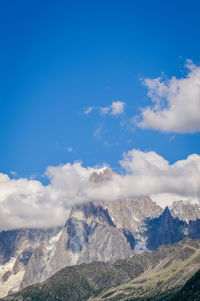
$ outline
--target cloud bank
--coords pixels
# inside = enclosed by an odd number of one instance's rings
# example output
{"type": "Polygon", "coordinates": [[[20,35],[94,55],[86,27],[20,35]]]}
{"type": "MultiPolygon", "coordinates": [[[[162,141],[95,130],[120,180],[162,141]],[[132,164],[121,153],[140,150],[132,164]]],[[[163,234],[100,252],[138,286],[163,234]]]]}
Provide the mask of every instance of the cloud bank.
{"type": "Polygon", "coordinates": [[[200,197],[200,156],[196,154],[190,155],[187,159],[178,161],[170,165],[168,161],[154,152],[144,152],[137,150],[132,150],[124,154],[120,164],[124,171],[123,175],[114,174],[109,181],[96,184],[87,180],[94,171],[99,172],[99,169],[90,167],[84,168],[80,162],[70,163],[54,167],[52,166],[48,167],[45,175],[50,179],[50,184],[45,186],[39,181],[24,179],[12,179],[6,174],[0,174],[0,229],[8,229],[26,227],[47,227],[57,225],[63,225],[69,215],[72,206],[76,203],[80,203],[92,200],[105,200],[112,201],[114,200],[149,195],[155,200],[164,206],[175,200],[188,200],[199,201],[200,197]]]}
{"type": "Polygon", "coordinates": [[[188,71],[187,76],[179,79],[173,76],[170,80],[165,80],[160,77],[153,79],[144,79],[143,83],[148,89],[148,95],[153,105],[142,109],[141,116],[138,116],[134,119],[139,127],[143,129],[148,128],[165,132],[184,133],[192,133],[200,131],[200,67],[193,64],[191,60],[187,60],[186,67],[188,71]]]}

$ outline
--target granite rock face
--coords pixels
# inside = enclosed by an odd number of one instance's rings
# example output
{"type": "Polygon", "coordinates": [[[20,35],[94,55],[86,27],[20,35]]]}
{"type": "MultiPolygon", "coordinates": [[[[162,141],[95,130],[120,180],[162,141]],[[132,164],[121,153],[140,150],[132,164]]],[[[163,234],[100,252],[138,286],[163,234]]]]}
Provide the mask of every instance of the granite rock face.
{"type": "Polygon", "coordinates": [[[189,202],[190,201],[178,201],[174,202],[170,208],[169,208],[173,217],[177,217],[178,219],[187,222],[185,223],[189,223],[191,221],[195,221],[198,219],[200,219],[200,207],[198,204],[189,202]]]}
{"type": "Polygon", "coordinates": [[[9,231],[4,231],[0,232],[0,293],[0,297],[1,297],[18,290],[24,277],[26,269],[28,268],[30,260],[37,249],[40,248],[44,250],[50,248],[49,242],[50,242],[53,236],[54,238],[61,229],[59,228],[51,228],[49,229],[25,229],[9,231]]]}
{"type": "Polygon", "coordinates": [[[162,213],[162,209],[148,197],[141,199],[133,199],[121,200],[113,202],[91,202],[84,204],[75,205],[72,209],[70,216],[62,230],[54,248],[48,257],[41,248],[35,250],[26,269],[20,288],[23,288],[29,285],[46,279],[64,267],[82,263],[89,263],[94,261],[113,262],[119,259],[124,259],[133,254],[138,250],[138,244],[140,248],[140,252],[147,249],[145,243],[146,238],[143,234],[145,229],[145,225],[144,221],[147,217],[152,218],[158,216],[162,213]]]}
{"type": "Polygon", "coordinates": [[[145,234],[147,237],[147,247],[149,250],[153,250],[157,248],[162,245],[170,244],[175,243],[185,238],[187,234],[187,223],[182,221],[177,218],[172,217],[171,213],[168,207],[166,207],[162,214],[157,218],[152,219],[148,219],[146,220],[147,230],[145,234]]]}
{"type": "Polygon", "coordinates": [[[108,209],[103,208],[100,204],[96,204],[92,203],[74,206],[70,216],[64,227],[61,235],[58,241],[54,256],[50,264],[52,274],[57,271],[66,266],[82,263],[88,263],[94,261],[115,262],[117,259],[126,258],[133,252],[134,242],[134,238],[130,232],[130,237],[121,229],[117,227],[111,218],[108,212],[108,209]]]}

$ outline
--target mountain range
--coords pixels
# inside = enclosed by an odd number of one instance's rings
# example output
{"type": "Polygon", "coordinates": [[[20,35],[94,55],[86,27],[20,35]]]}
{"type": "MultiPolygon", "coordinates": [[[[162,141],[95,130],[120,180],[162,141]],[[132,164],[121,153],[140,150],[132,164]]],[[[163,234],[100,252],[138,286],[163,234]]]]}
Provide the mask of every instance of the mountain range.
{"type": "Polygon", "coordinates": [[[111,264],[119,260],[124,260],[129,257],[145,252],[150,252],[163,245],[174,244],[188,237],[195,239],[200,238],[200,207],[196,204],[181,201],[173,203],[171,207],[162,208],[154,202],[148,196],[143,198],[119,200],[112,202],[100,201],[102,202],[92,202],[76,205],[72,208],[71,213],[64,226],[47,229],[24,229],[5,231],[0,232],[0,266],[1,292],[0,298],[31,285],[45,280],[66,266],[78,265],[84,263],[91,263],[97,261],[111,264]]]}
{"type": "MultiPolygon", "coordinates": [[[[147,258],[151,252],[164,245],[175,244],[187,238],[196,239],[200,239],[200,208],[198,204],[190,202],[179,201],[173,203],[170,207],[162,208],[149,197],[147,196],[138,198],[129,198],[117,200],[111,202],[103,200],[79,204],[74,205],[68,218],[65,225],[57,227],[45,229],[21,229],[5,231],[0,231],[0,297],[4,297],[9,294],[19,291],[30,285],[46,280],[53,275],[68,266],[72,266],[97,262],[112,264],[119,260],[125,260],[128,258],[136,258],[141,254],[146,254],[147,258]]],[[[95,185],[105,181],[109,181],[114,172],[106,167],[97,172],[93,172],[90,176],[89,181],[95,185]]]]}

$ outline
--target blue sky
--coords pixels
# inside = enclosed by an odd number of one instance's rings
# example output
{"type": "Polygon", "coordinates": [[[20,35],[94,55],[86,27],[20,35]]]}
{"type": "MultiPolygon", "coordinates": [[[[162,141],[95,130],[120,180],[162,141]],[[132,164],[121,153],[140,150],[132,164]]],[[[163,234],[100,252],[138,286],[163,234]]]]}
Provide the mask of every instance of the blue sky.
{"type": "Polygon", "coordinates": [[[82,160],[85,167],[105,163],[117,169],[123,153],[135,148],[144,151],[155,151],[171,163],[185,158],[192,153],[199,154],[200,144],[200,136],[198,126],[194,127],[192,131],[172,129],[165,130],[148,126],[142,128],[132,121],[134,117],[141,114],[141,109],[153,104],[147,95],[151,88],[143,83],[146,78],[155,79],[164,74],[165,79],[178,78],[186,78],[193,68],[186,69],[187,59],[193,60],[197,70],[200,63],[200,20],[199,16],[200,6],[199,1],[149,1],[145,0],[131,1],[20,1],[2,1],[0,5],[0,32],[1,36],[0,59],[0,99],[1,103],[0,118],[1,125],[0,138],[0,171],[10,175],[10,171],[15,171],[19,177],[35,176],[40,179],[47,166],[82,160]],[[101,108],[107,108],[117,101],[125,103],[123,112],[116,114],[102,114],[101,108]],[[83,113],[90,107],[95,108],[88,114],[83,113]]]}

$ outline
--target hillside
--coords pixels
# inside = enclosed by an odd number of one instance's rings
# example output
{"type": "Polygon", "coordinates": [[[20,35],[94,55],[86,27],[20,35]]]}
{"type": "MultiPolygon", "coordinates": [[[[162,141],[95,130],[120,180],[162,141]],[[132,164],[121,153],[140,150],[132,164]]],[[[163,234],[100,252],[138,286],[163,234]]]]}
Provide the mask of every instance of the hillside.
{"type": "Polygon", "coordinates": [[[183,287],[183,288],[178,291],[171,299],[170,297],[170,301],[180,301],[178,300],[185,301],[199,301],[200,299],[200,269],[196,274],[189,279],[183,287]]]}
{"type": "Polygon", "coordinates": [[[88,264],[83,264],[64,268],[60,271],[44,282],[30,286],[15,294],[6,297],[0,300],[18,300],[23,301],[38,300],[75,300],[88,300],[92,301],[97,300],[144,300],[154,298],[154,300],[167,300],[174,292],[178,291],[195,272],[200,269],[200,241],[187,238],[177,244],[162,246],[153,252],[145,252],[141,254],[137,254],[124,260],[120,260],[113,264],[108,264],[101,262],[95,262],[88,264]]]}

